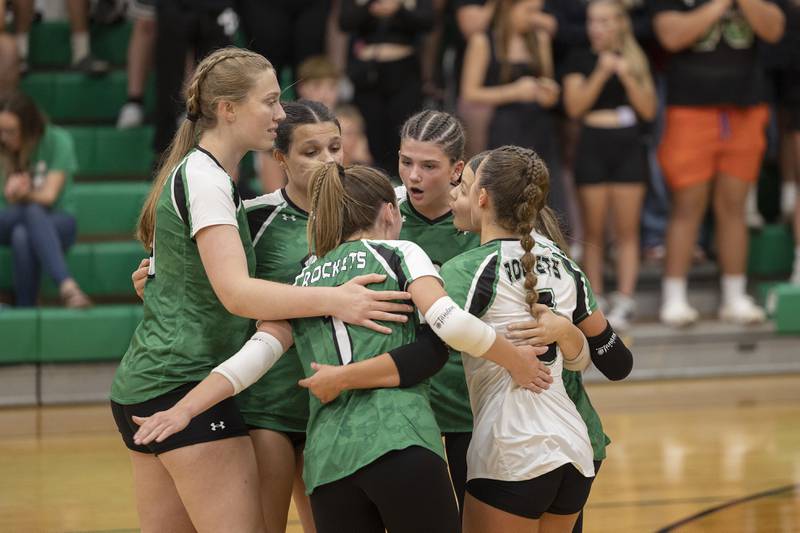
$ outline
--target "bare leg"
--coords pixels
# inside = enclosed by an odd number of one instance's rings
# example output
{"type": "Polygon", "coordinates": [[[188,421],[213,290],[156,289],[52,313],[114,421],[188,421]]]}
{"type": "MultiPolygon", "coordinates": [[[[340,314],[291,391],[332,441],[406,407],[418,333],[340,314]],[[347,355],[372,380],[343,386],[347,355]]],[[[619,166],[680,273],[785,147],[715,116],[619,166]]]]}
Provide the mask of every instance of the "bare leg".
{"type": "Polygon", "coordinates": [[[314,522],[309,498],[305,492],[306,488],[302,477],[303,467],[303,455],[302,450],[297,450],[295,463],[296,467],[295,477],[293,487],[293,498],[304,532],[305,533],[316,533],[316,528],[314,522]]]}
{"type": "Polygon", "coordinates": [[[711,188],[711,181],[678,189],[672,191],[672,206],[666,236],[666,254],[665,277],[686,277],[690,267],[700,225],[710,198],[711,188]]]}
{"type": "Polygon", "coordinates": [[[153,533],[161,531],[168,531],[177,533],[194,532],[195,530],[170,475],[157,458],[153,455],[129,451],[133,473],[137,509],[142,533],[153,533]]]}
{"type": "Polygon", "coordinates": [[[578,512],[570,515],[560,515],[548,513],[544,513],[540,520],[540,526],[539,533],[571,533],[578,516],[578,512]]]}
{"type": "Polygon", "coordinates": [[[87,0],[67,0],[67,8],[71,31],[73,33],[83,33],[88,32],[88,4],[87,0]]]}
{"type": "Polygon", "coordinates": [[[260,429],[249,431],[256,453],[261,490],[260,493],[261,507],[266,525],[266,531],[270,533],[285,531],[290,503],[295,472],[295,451],[290,441],[284,434],[269,430],[260,429]]]}
{"type": "Polygon", "coordinates": [[[494,108],[489,105],[471,103],[459,98],[458,105],[458,114],[461,118],[464,124],[467,134],[467,139],[465,149],[465,157],[469,158],[486,149],[488,138],[488,127],[494,112],[494,108]]]}
{"type": "Polygon", "coordinates": [[[14,40],[10,35],[4,34],[0,34],[0,94],[6,94],[14,90],[17,86],[19,82],[19,61],[16,44],[14,40]]]}
{"type": "Polygon", "coordinates": [[[259,482],[255,454],[249,437],[236,437],[222,440],[192,445],[160,454],[159,459],[171,476],[188,513],[199,532],[262,533],[265,529],[259,501],[259,482]]]}
{"type": "Polygon", "coordinates": [[[468,491],[465,496],[462,533],[492,533],[496,532],[511,533],[538,533],[540,521],[526,518],[511,514],[491,506],[475,498],[468,491]]]}
{"type": "Polygon", "coordinates": [[[142,98],[148,74],[151,67],[155,42],[156,22],[155,18],[138,18],[134,23],[131,38],[128,49],[128,65],[127,69],[128,77],[128,96],[134,98],[142,98]]]}
{"type": "Polygon", "coordinates": [[[716,223],[715,228],[717,239],[718,254],[721,272],[725,275],[740,275],[745,274],[749,239],[745,219],[745,204],[748,192],[752,184],[731,176],[721,175],[717,178],[713,196],[714,210],[716,223]]]}
{"type": "Polygon", "coordinates": [[[605,227],[610,197],[610,185],[585,185],[578,188],[581,211],[581,216],[583,223],[583,236],[585,243],[582,263],[593,289],[596,294],[600,295],[604,292],[603,271],[605,244],[605,227]]]}
{"type": "Polygon", "coordinates": [[[610,187],[611,205],[611,210],[613,221],[617,256],[616,267],[618,291],[627,296],[632,296],[635,290],[640,262],[639,252],[641,217],[641,208],[646,190],[643,184],[617,184],[610,187]]]}

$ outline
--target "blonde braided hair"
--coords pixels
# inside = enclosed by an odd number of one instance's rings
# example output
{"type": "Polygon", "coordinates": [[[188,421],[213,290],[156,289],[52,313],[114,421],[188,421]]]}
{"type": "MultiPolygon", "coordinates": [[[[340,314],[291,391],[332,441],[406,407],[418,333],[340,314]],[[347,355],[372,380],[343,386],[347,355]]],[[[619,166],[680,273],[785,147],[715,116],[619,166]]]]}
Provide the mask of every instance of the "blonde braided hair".
{"type": "Polygon", "coordinates": [[[254,84],[256,75],[261,72],[273,69],[272,64],[261,55],[251,51],[234,47],[228,47],[214,51],[199,63],[190,82],[186,86],[185,95],[187,118],[183,120],[162,159],[149,195],[143,206],[138,225],[136,235],[146,248],[151,251],[154,235],[156,205],[162,190],[172,172],[197,142],[204,131],[214,128],[217,122],[216,111],[217,104],[221,101],[238,102],[244,100],[254,84]]]}

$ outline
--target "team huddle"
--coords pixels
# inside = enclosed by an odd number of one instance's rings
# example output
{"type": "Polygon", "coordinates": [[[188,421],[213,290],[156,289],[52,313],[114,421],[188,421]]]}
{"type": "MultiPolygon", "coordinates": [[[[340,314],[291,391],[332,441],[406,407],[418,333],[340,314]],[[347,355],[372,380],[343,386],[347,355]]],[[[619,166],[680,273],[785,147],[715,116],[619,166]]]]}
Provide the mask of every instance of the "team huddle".
{"type": "Polygon", "coordinates": [[[175,137],[143,211],[137,233],[152,254],[133,275],[144,304],[144,316],[119,367],[111,390],[112,410],[133,464],[137,506],[142,531],[284,531],[292,498],[306,532],[412,532],[581,531],[582,511],[609,441],[583,387],[580,374],[591,362],[611,380],[623,379],[630,371],[633,357],[599,311],[587,278],[569,256],[554,213],[546,205],[549,183],[547,166],[534,151],[508,145],[463,161],[465,134],[457,118],[444,112],[427,110],[410,117],[402,128],[398,172],[403,187],[394,187],[385,172],[365,166],[342,167],[341,129],[335,116],[321,103],[305,100],[282,104],[274,70],[264,57],[246,50],[228,48],[212,53],[199,65],[187,90],[187,117],[175,137]],[[271,150],[288,178],[284,189],[242,202],[231,172],[248,150],[271,150]]]}

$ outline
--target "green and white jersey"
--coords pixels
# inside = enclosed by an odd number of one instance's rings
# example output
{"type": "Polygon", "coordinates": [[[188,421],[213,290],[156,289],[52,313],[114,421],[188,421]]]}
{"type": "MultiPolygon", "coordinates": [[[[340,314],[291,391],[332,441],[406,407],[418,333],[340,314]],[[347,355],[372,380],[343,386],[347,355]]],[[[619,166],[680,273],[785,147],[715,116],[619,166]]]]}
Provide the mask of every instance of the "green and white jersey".
{"type": "MultiPolygon", "coordinates": [[[[530,480],[571,462],[584,476],[594,476],[593,455],[586,425],[566,391],[562,378],[563,358],[560,350],[554,343],[548,353],[540,357],[550,368],[553,382],[548,390],[538,395],[517,386],[505,369],[486,359],[464,356],[464,366],[474,418],[473,434],[467,455],[468,479],[483,478],[511,481],[530,480]]],[[[441,272],[448,293],[456,303],[503,334],[509,324],[530,319],[530,314],[525,301],[524,274],[521,262],[523,251],[518,239],[492,241],[458,256],[443,266],[441,272]]],[[[592,304],[584,279],[575,266],[552,242],[535,233],[536,274],[539,302],[578,322],[588,315],[592,304]]]]}
{"type": "MultiPolygon", "coordinates": [[[[348,476],[392,450],[399,450],[415,445],[424,447],[444,457],[440,431],[429,403],[427,382],[412,387],[346,391],[331,403],[323,405],[314,396],[310,397],[310,413],[305,450],[304,479],[309,493],[319,486],[348,476]]],[[[373,273],[386,274],[385,282],[369,286],[376,290],[403,290],[415,280],[428,275],[440,279],[435,267],[421,248],[412,242],[383,240],[359,240],[347,242],[305,267],[295,281],[295,285],[304,286],[335,287],[357,276],[373,273]]],[[[418,321],[415,313],[406,324],[386,322],[393,332],[387,336],[362,327],[349,325],[330,317],[317,317],[292,320],[294,340],[304,370],[311,376],[310,364],[315,361],[330,365],[343,365],[368,359],[414,341],[418,321]]]]}
{"type": "MultiPolygon", "coordinates": [[[[425,251],[435,265],[440,268],[443,264],[459,254],[478,246],[480,242],[479,235],[457,230],[453,224],[453,214],[450,212],[434,220],[429,219],[417,211],[408,199],[405,187],[400,186],[395,189],[403,222],[400,238],[416,243],[425,251]]],[[[460,352],[451,350],[450,356],[444,367],[431,378],[431,404],[442,432],[472,432],[472,416],[460,352]]]]}
{"type": "Polygon", "coordinates": [[[244,208],[234,183],[214,157],[199,147],[191,151],[176,168],[165,184],[157,203],[155,230],[149,277],[145,287],[144,315],[118,368],[111,388],[111,398],[121,404],[135,404],[154,398],[189,382],[200,381],[219,363],[234,354],[246,340],[249,320],[229,314],[214,292],[204,269],[194,237],[203,228],[216,225],[236,226],[246,254],[250,275],[254,273],[255,259],[244,208]]]}
{"type": "MultiPolygon", "coordinates": [[[[295,277],[301,270],[308,255],[308,249],[306,229],[309,214],[293,203],[283,189],[244,202],[256,257],[255,277],[282,283],[293,283],[295,277]]],[[[237,403],[248,426],[284,432],[305,432],[308,419],[308,391],[296,384],[302,378],[303,373],[300,361],[293,345],[260,380],[237,395],[237,403]]],[[[255,326],[252,322],[251,333],[255,331],[255,326]]]]}

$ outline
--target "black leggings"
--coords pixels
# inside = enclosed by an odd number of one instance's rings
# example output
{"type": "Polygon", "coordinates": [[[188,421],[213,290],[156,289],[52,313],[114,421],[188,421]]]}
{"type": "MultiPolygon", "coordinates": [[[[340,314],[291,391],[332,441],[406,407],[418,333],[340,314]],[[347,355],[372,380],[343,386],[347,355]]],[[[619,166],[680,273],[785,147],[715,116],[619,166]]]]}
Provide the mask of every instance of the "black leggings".
{"type": "Polygon", "coordinates": [[[466,433],[447,432],[443,433],[449,470],[452,483],[461,513],[463,513],[463,509],[467,470],[467,451],[471,440],[472,432],[466,433]]]}
{"type": "Polygon", "coordinates": [[[317,487],[310,497],[317,533],[382,533],[387,529],[390,533],[419,532],[454,533],[459,531],[459,517],[444,461],[430,450],[417,446],[390,452],[345,478],[317,487]]]}
{"type": "Polygon", "coordinates": [[[369,146],[377,167],[381,168],[391,176],[396,176],[398,166],[399,134],[404,122],[422,107],[423,97],[421,90],[420,67],[416,55],[396,61],[386,62],[363,62],[351,57],[347,71],[355,87],[354,102],[364,117],[369,146]]]}

